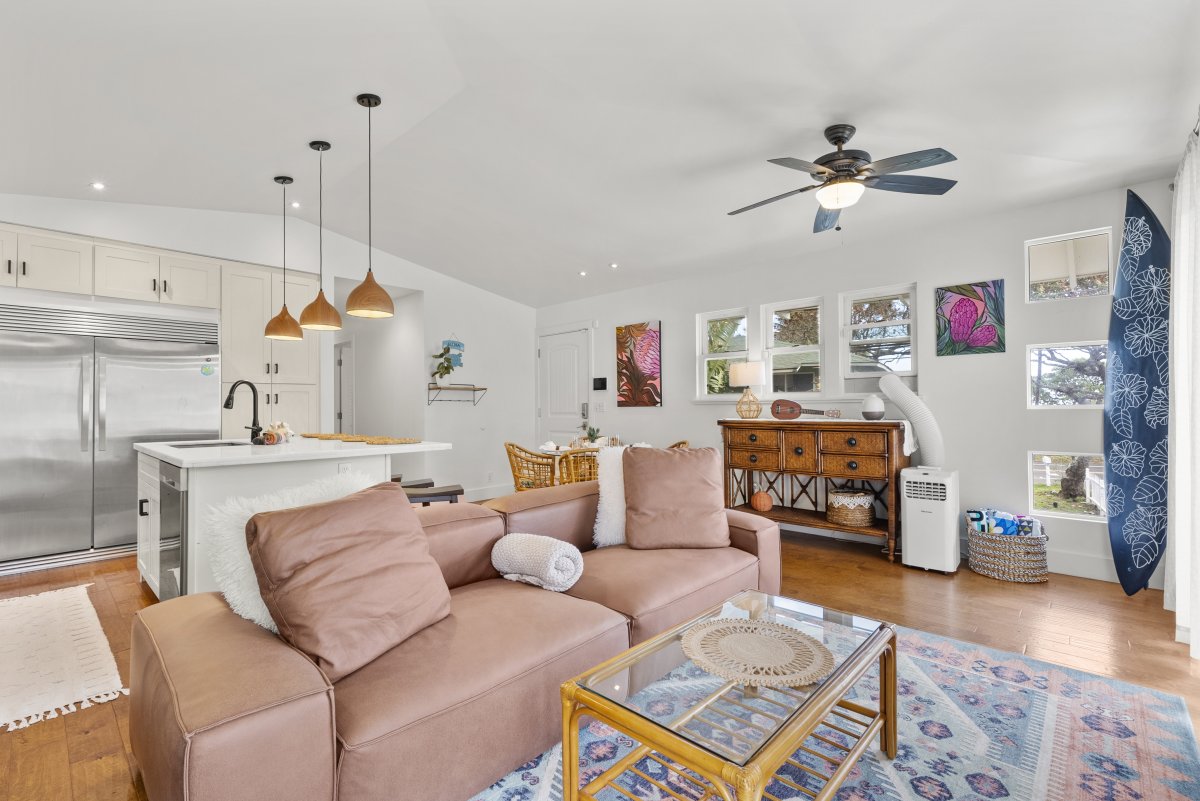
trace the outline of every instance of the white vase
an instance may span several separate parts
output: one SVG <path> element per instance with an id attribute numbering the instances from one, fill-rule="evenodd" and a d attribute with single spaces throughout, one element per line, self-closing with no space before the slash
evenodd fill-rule
<path id="1" fill-rule="evenodd" d="M 885 411 L 885 406 L 883 401 L 878 395 L 872 394 L 863 399 L 861 412 L 864 419 L 871 420 L 878 420 L 883 418 Z"/>

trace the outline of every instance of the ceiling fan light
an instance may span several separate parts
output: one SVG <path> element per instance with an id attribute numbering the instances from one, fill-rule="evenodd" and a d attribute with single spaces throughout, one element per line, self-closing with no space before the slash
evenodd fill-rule
<path id="1" fill-rule="evenodd" d="M 315 299 L 302 310 L 299 323 L 300 327 L 308 330 L 329 331 L 336 331 L 342 328 L 341 316 L 336 309 L 326 298 L 322 288 Z"/>
<path id="2" fill-rule="evenodd" d="M 366 278 L 347 296 L 346 310 L 349 315 L 368 318 L 383 318 L 395 316 L 394 303 L 388 292 L 379 285 L 373 275 L 373 271 L 369 269 Z"/>
<path id="3" fill-rule="evenodd" d="M 303 339 L 303 331 L 299 324 L 291 315 L 285 303 L 279 313 L 268 322 L 265 328 L 264 334 L 267 339 L 293 341 Z"/>
<path id="4" fill-rule="evenodd" d="M 850 178 L 832 180 L 816 190 L 815 195 L 821 206 L 831 210 L 847 208 L 857 203 L 865 191 L 865 185 L 859 181 Z"/>

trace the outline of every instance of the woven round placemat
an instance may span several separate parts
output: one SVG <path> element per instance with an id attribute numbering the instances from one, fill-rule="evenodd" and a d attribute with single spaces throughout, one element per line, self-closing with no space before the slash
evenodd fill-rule
<path id="1" fill-rule="evenodd" d="M 753 687 L 797 687 L 811 684 L 828 676 L 834 668 L 834 657 L 828 648 L 815 639 L 789 626 L 771 621 L 717 618 L 695 625 L 683 635 L 681 643 L 684 654 L 705 671 L 724 679 Z"/>

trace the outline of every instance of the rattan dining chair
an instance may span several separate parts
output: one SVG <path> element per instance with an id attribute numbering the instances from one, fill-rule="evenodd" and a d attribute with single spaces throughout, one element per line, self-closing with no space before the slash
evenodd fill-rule
<path id="1" fill-rule="evenodd" d="M 528 450 L 508 441 L 504 445 L 509 459 L 515 491 L 521 491 L 554 486 L 556 477 L 555 456 Z"/>
<path id="2" fill-rule="evenodd" d="M 559 462 L 560 482 L 566 484 L 597 480 L 598 476 L 598 448 L 571 449 L 562 455 Z"/>
<path id="3" fill-rule="evenodd" d="M 688 440 L 680 440 L 668 446 L 668 448 L 673 449 L 677 448 L 686 449 L 690 447 Z"/>

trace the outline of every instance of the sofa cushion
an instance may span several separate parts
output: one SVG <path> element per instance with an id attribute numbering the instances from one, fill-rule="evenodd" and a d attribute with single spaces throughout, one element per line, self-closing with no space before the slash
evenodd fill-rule
<path id="1" fill-rule="evenodd" d="M 460 801 L 487 786 L 561 738 L 560 684 L 628 648 L 628 624 L 623 616 L 594 603 L 497 578 L 467 585 L 451 591 L 451 614 L 335 685 L 338 737 L 343 749 L 339 771 L 339 801 L 359 801 L 395 797 L 404 788 L 420 787 L 422 801 Z"/>
<path id="2" fill-rule="evenodd" d="M 727 547 L 730 543 L 727 519 L 725 515 L 721 455 L 714 449 L 670 449 L 628 448 L 622 453 L 626 511 L 625 540 L 630 548 L 640 549 Z"/>
<path id="3" fill-rule="evenodd" d="M 494 545 L 505 533 L 504 518 L 500 513 L 480 505 L 468 503 L 437 503 L 427 507 L 417 507 L 416 513 L 427 536 L 430 553 L 439 565 L 447 584 L 451 589 L 477 581 L 500 577 L 491 562 L 491 552 Z"/>
<path id="4" fill-rule="evenodd" d="M 507 533 L 522 532 L 552 536 L 570 543 L 583 551 L 592 548 L 592 534 L 597 512 L 598 494 L 598 481 L 587 481 L 525 491 L 486 501 L 482 505 L 504 515 Z"/>
<path id="5" fill-rule="evenodd" d="M 332 682 L 349 674 L 427 626 L 445 617 L 449 611 L 449 591 L 438 565 L 430 555 L 424 531 L 400 484 L 386 482 L 334 501 L 255 515 L 246 525 L 247 544 L 264 599 L 283 639 L 314 659 Z"/>
<path id="6" fill-rule="evenodd" d="M 634 550 L 625 546 L 614 546 L 584 553 L 584 573 L 567 594 L 595 602 L 626 615 L 631 621 L 631 644 L 637 644 L 722 602 L 741 590 L 758 588 L 758 559 L 753 555 L 735 548 Z"/>

